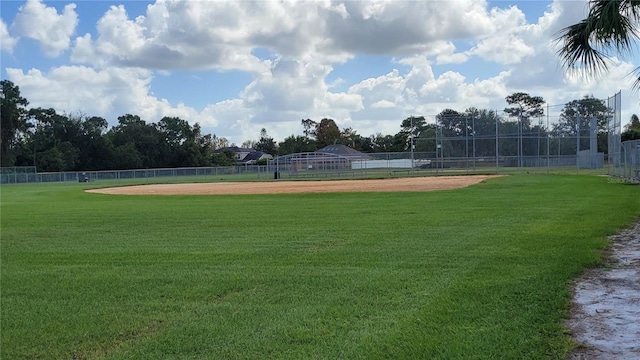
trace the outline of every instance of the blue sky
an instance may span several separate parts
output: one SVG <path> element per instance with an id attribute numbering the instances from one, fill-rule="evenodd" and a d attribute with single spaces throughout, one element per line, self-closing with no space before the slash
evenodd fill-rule
<path id="1" fill-rule="evenodd" d="M 601 99 L 623 90 L 623 124 L 634 113 L 639 113 L 637 95 L 631 89 L 629 72 L 639 64 L 637 56 L 614 60 L 610 72 L 597 80 L 578 78 L 563 71 L 552 40 L 560 29 L 581 20 L 586 15 L 587 1 L 496 1 L 468 0 L 415 2 L 405 1 L 303 1 L 297 2 L 255 1 L 5 1 L 0 2 L 1 77 L 15 82 L 32 106 L 52 107 L 61 112 L 101 116 L 115 126 L 118 116 L 128 113 L 140 115 L 145 121 L 156 122 L 164 116 L 177 116 L 201 125 L 204 130 L 237 144 L 258 138 L 262 127 L 279 142 L 289 135 L 302 133 L 300 119 L 332 117 L 341 128 L 350 127 L 362 135 L 397 133 L 401 120 L 411 115 L 432 116 L 447 108 L 463 111 L 470 106 L 500 110 L 506 108 L 504 97 L 518 90 L 542 97 L 550 104 L 561 104 L 590 94 Z M 550 120 L 554 121 L 562 107 L 551 107 Z"/>

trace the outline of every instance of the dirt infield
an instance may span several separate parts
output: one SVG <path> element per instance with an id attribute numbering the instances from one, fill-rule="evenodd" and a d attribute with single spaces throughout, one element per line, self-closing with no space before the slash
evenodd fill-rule
<path id="1" fill-rule="evenodd" d="M 410 178 L 380 179 L 354 180 L 298 181 L 248 182 L 229 182 L 139 185 L 88 190 L 88 192 L 108 194 L 141 195 L 186 195 L 199 194 L 203 195 L 224 194 L 267 194 L 300 193 L 356 192 L 434 191 L 465 187 L 482 182 L 486 179 L 497 177 L 497 175 L 473 175 L 467 176 L 416 177 Z"/>

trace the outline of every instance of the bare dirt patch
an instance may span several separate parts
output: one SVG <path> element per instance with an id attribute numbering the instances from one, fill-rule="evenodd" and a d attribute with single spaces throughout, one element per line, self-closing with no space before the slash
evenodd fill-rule
<path id="1" fill-rule="evenodd" d="M 120 187 L 87 190 L 90 192 L 108 194 L 145 195 L 184 195 L 201 194 L 205 195 L 220 194 L 266 194 L 299 193 L 355 192 L 383 192 L 406 191 L 428 191 L 452 189 L 466 187 L 483 181 L 489 178 L 497 177 L 497 175 L 474 175 L 470 176 L 413 177 L 407 178 L 358 180 L 294 181 L 248 182 L 225 182 L 174 184 L 156 184 Z"/>
<path id="2" fill-rule="evenodd" d="M 631 227 L 612 237 L 610 264 L 606 267 L 591 270 L 578 279 L 573 288 L 573 307 L 571 317 L 567 323 L 573 337 L 580 345 L 571 355 L 569 359 L 640 359 L 640 219 Z"/>

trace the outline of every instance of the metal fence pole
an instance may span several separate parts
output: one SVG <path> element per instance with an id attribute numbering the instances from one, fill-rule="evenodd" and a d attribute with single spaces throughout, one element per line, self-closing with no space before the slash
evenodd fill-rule
<path id="1" fill-rule="evenodd" d="M 498 134 L 499 136 L 498 129 L 498 117 L 497 115 L 498 113 L 496 109 L 495 124 L 495 156 L 496 174 L 500 173 L 499 172 L 499 143 Z"/>
<path id="2" fill-rule="evenodd" d="M 549 123 L 549 113 L 550 109 L 549 108 L 549 104 L 547 104 L 547 132 L 546 136 L 547 140 L 547 173 L 551 172 L 550 171 L 549 165 L 550 159 L 550 141 L 549 134 L 550 136 L 549 128 L 550 130 Z"/>
<path id="3" fill-rule="evenodd" d="M 467 174 L 469 170 L 468 148 L 468 116 L 465 116 L 465 149 L 466 169 Z"/>
<path id="4" fill-rule="evenodd" d="M 475 141 L 476 137 L 475 128 L 475 110 L 472 114 L 472 134 L 473 158 L 473 166 L 474 172 L 476 169 L 476 146 Z"/>

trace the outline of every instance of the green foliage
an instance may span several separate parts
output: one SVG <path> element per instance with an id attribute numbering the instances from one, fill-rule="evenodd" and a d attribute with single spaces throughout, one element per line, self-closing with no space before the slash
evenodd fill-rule
<path id="1" fill-rule="evenodd" d="M 542 106 L 545 102 L 543 98 L 539 96 L 532 96 L 527 93 L 517 92 L 506 97 L 506 102 L 510 105 L 514 105 L 513 107 L 504 109 L 505 113 L 506 113 L 513 117 L 517 117 L 522 125 L 523 129 L 528 129 L 531 125 L 531 118 L 542 116 L 544 114 L 544 110 Z"/>
<path id="2" fill-rule="evenodd" d="M 212 157 L 212 165 L 217 166 L 230 166 L 236 164 L 236 156 L 234 152 L 228 149 L 226 149 L 222 151 L 223 152 L 213 154 Z"/>
<path id="3" fill-rule="evenodd" d="M 278 152 L 276 143 L 272 137 L 268 136 L 266 129 L 262 127 L 261 132 L 261 136 L 260 138 L 254 147 L 255 150 L 261 151 L 274 156 Z"/>
<path id="4" fill-rule="evenodd" d="M 495 358 L 564 358 L 571 346 L 563 327 L 570 295 L 567 285 L 585 268 L 599 264 L 606 236 L 625 226 L 640 213 L 638 186 L 608 183 L 606 178 L 591 176 L 528 176 L 501 177 L 463 190 L 417 193 L 374 193 L 213 196 L 116 196 L 83 193 L 84 184 L 4 186 L 0 195 L 2 238 L 0 252 L 2 271 L 0 357 L 4 359 L 62 358 L 156 359 L 165 358 L 339 358 L 359 359 L 418 358 L 424 359 Z"/>
<path id="5" fill-rule="evenodd" d="M 640 129 L 631 129 L 624 131 L 621 135 L 621 141 L 625 141 L 634 140 L 640 139 Z"/>
<path id="6" fill-rule="evenodd" d="M 389 152 L 402 151 L 405 145 L 406 138 L 402 134 L 390 135 L 384 135 L 380 133 L 371 136 L 365 141 L 363 141 L 362 150 L 365 152 Z"/>
<path id="7" fill-rule="evenodd" d="M 29 126 L 27 122 L 27 112 L 26 108 L 28 101 L 21 96 L 19 87 L 7 80 L 2 80 L 0 83 L 1 90 L 0 97 L 0 166 L 14 166 L 15 159 L 16 137 L 19 132 L 25 131 Z"/>
<path id="8" fill-rule="evenodd" d="M 299 136 L 291 135 L 278 144 L 278 155 L 290 154 L 304 152 L 311 152 L 316 151 L 317 147 L 314 140 L 304 136 Z"/>
<path id="9" fill-rule="evenodd" d="M 625 131 L 621 135 L 621 141 L 635 140 L 640 139 L 640 120 L 636 114 L 633 114 L 631 118 L 629 123 L 625 126 Z"/>
<path id="10" fill-rule="evenodd" d="M 320 148 L 337 143 L 341 137 L 341 133 L 338 127 L 333 119 L 323 118 L 318 125 L 316 129 L 315 134 L 316 145 Z"/>
<path id="11" fill-rule="evenodd" d="M 602 72 L 608 70 L 609 58 L 618 55 L 625 55 L 634 49 L 639 32 L 638 23 L 640 19 L 640 3 L 636 0 L 591 0 L 589 13 L 586 18 L 561 30 L 557 40 L 561 46 L 559 53 L 565 67 L 571 70 L 583 70 L 588 74 L 595 77 Z M 635 78 L 634 87 L 640 86 L 639 68 L 634 69 Z"/>
<path id="12" fill-rule="evenodd" d="M 433 138 L 435 135 L 435 125 L 431 124 L 427 124 L 426 119 L 422 116 L 416 117 L 411 115 L 411 117 L 404 119 L 401 124 L 401 129 L 397 136 L 397 137 L 402 139 L 404 143 L 401 151 L 411 151 L 411 142 L 413 139 L 414 149 L 416 151 L 432 151 L 435 147 L 435 140 L 427 141 L 422 141 L 421 138 Z"/>
<path id="13" fill-rule="evenodd" d="M 146 122 L 136 115 L 127 114 L 118 118 L 118 125 L 107 131 L 108 123 L 104 118 L 67 115 L 60 115 L 53 109 L 34 108 L 28 111 L 28 115 L 34 124 L 33 131 L 23 133 L 20 149 L 14 149 L 14 153 L 19 161 L 17 165 L 34 165 L 41 171 L 97 170 L 114 169 L 129 169 L 159 167 L 205 166 L 212 165 L 212 136 L 202 135 L 200 127 L 197 123 L 192 126 L 186 121 L 176 117 L 165 117 L 156 124 Z"/>
<path id="14" fill-rule="evenodd" d="M 580 136 L 580 148 L 584 149 L 589 147 L 589 141 L 590 121 L 594 116 L 597 120 L 597 127 L 598 137 L 603 140 L 598 141 L 598 151 L 607 153 L 607 144 L 606 139 L 608 115 L 609 109 L 602 101 L 591 96 L 584 96 L 584 98 L 579 100 L 573 100 L 565 105 L 560 117 L 560 121 L 553 126 L 554 133 L 562 137 L 573 137 Z M 565 142 L 563 147 L 559 152 L 567 154 L 575 154 L 577 149 L 577 142 Z"/>

